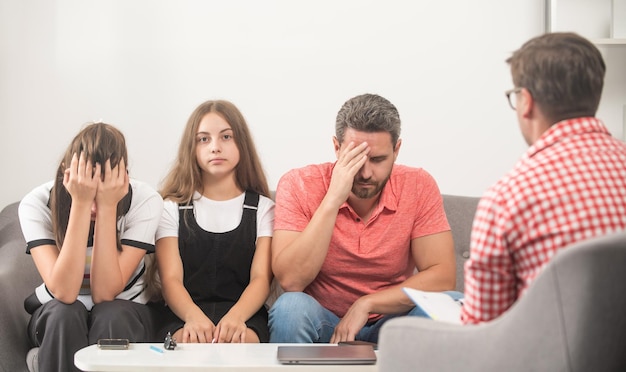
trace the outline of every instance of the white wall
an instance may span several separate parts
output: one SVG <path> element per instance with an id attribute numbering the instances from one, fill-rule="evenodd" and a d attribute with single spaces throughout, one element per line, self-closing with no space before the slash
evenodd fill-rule
<path id="1" fill-rule="evenodd" d="M 235 102 L 249 122 L 273 189 L 282 174 L 291 168 L 334 159 L 331 141 L 336 113 L 346 99 L 365 92 L 382 94 L 398 107 L 403 123 L 403 145 L 398 162 L 425 168 L 435 176 L 443 193 L 479 195 L 512 166 L 526 148 L 503 92 L 512 86 L 505 59 L 526 40 L 544 32 L 544 0 L 489 0 L 405 1 L 327 0 L 305 1 L 282 0 L 198 1 L 113 0 L 105 1 L 67 0 L 0 0 L 0 171 L 2 183 L 0 208 L 22 197 L 35 186 L 51 178 L 65 147 L 85 122 L 100 119 L 118 126 L 126 135 L 130 153 L 130 175 L 157 187 L 173 160 L 181 132 L 191 111 L 205 99 L 223 98 Z M 622 106 L 626 101 L 623 49 L 611 47 L 623 63 L 610 67 L 609 76 L 618 82 L 610 90 L 611 98 L 602 102 L 600 113 L 615 136 L 622 136 Z"/>

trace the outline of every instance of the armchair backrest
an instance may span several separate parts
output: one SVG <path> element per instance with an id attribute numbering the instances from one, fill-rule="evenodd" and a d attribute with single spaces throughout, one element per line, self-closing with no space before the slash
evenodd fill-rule
<path id="1" fill-rule="evenodd" d="M 379 367 L 381 371 L 396 371 L 425 370 L 448 371 L 469 370 L 492 371 L 605 371 L 626 370 L 626 290 L 626 231 L 588 240 L 559 251 L 527 291 L 506 313 L 489 323 L 463 326 L 444 323 L 422 318 L 406 317 L 391 320 L 382 327 L 379 342 Z"/>
<path id="2" fill-rule="evenodd" d="M 557 298 L 559 302 L 563 327 L 562 330 L 572 371 L 626 370 L 626 232 L 590 240 L 561 252 L 550 271 L 549 275 L 553 275 Z"/>

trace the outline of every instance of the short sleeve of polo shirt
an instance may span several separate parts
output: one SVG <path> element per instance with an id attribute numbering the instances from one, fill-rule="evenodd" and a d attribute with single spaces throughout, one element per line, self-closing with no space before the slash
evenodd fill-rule
<path id="1" fill-rule="evenodd" d="M 410 209 L 414 208 L 417 212 L 413 215 L 414 223 L 411 239 L 413 239 L 450 230 L 450 228 L 443 204 L 443 199 L 438 186 L 434 178 L 426 171 L 422 169 L 415 169 L 401 166 L 397 166 L 396 169 L 402 169 L 411 175 L 405 175 L 408 185 L 401 189 L 401 196 L 399 199 L 399 206 L 411 205 Z"/>
<path id="2" fill-rule="evenodd" d="M 51 215 L 50 210 L 47 206 L 53 182 L 50 181 L 34 189 L 21 199 L 18 210 L 19 220 L 24 237 L 27 244 L 26 253 L 30 254 L 30 249 L 42 245 L 55 244 L 55 238 L 53 233 Z"/>
<path id="3" fill-rule="evenodd" d="M 131 180 L 131 185 L 133 188 L 133 192 L 130 209 L 120 221 L 119 226 L 121 233 L 121 242 L 125 245 L 147 250 L 149 252 L 154 252 L 155 235 L 163 210 L 163 201 L 160 195 L 156 191 L 146 184 L 137 181 Z"/>
<path id="4" fill-rule="evenodd" d="M 302 232 L 305 229 L 312 217 L 315 211 L 311 206 L 316 207 L 320 204 L 326 193 L 330 179 L 330 175 L 325 174 L 325 169 L 332 169 L 330 164 L 323 164 L 321 165 L 313 165 L 298 169 L 291 170 L 282 176 L 277 186 L 275 211 L 274 230 L 285 230 Z"/>

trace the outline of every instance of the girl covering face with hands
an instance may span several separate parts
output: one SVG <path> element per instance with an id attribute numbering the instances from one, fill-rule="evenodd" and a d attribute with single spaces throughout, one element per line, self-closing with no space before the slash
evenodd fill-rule
<path id="1" fill-rule="evenodd" d="M 25 301 L 25 308 L 32 314 L 28 329 L 33 346 L 39 346 L 38 358 L 40 371 L 74 371 L 73 355 L 76 351 L 103 338 L 126 338 L 133 342 L 153 341 L 151 312 L 146 304 L 144 276 L 144 254 L 154 252 L 154 236 L 163 207 L 162 200 L 156 191 L 143 183 L 130 179 L 127 170 L 127 151 L 123 134 L 110 124 L 94 123 L 86 126 L 71 142 L 57 170 L 55 179 L 36 188 L 24 197 L 19 206 L 19 218 L 27 246 L 26 252 L 31 255 L 43 282 Z"/>

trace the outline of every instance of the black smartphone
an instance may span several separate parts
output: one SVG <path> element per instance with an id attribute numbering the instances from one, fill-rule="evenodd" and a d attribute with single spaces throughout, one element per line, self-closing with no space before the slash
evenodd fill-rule
<path id="1" fill-rule="evenodd" d="M 129 348 L 129 340 L 127 339 L 99 339 L 97 343 L 98 348 L 99 348 L 103 350 L 125 350 Z"/>

